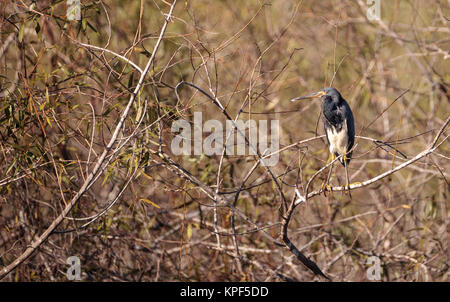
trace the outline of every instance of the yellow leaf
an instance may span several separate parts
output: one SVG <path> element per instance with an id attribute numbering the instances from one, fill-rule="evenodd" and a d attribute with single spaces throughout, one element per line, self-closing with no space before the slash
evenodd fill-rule
<path id="1" fill-rule="evenodd" d="M 189 241 L 192 236 L 192 224 L 188 224 L 187 231 L 187 238 Z"/>
<path id="2" fill-rule="evenodd" d="M 19 42 L 22 42 L 24 34 L 26 24 L 24 23 L 22 23 L 20 27 L 19 32 L 18 38 Z"/>
<path id="3" fill-rule="evenodd" d="M 141 174 L 147 178 L 151 180 L 153 180 L 153 178 L 144 172 L 142 170 Z"/>
<path id="4" fill-rule="evenodd" d="M 411 207 L 409 205 L 403 204 L 401 206 L 406 209 L 410 209 Z"/>
<path id="5" fill-rule="evenodd" d="M 50 127 L 52 128 L 52 125 L 50 121 L 49 117 L 46 116 L 46 120 Z"/>
<path id="6" fill-rule="evenodd" d="M 139 199 L 159 209 L 161 207 L 159 206 L 153 202 L 147 199 L 143 198 Z"/>
<path id="7" fill-rule="evenodd" d="M 159 142 L 155 142 L 151 140 L 147 140 L 152 144 L 158 146 L 159 146 Z M 165 147 L 166 145 L 165 144 L 161 144 L 161 146 Z"/>

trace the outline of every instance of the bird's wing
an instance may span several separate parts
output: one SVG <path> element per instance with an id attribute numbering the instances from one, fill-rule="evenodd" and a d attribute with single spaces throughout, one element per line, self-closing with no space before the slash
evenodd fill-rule
<path id="1" fill-rule="evenodd" d="M 355 138 L 355 133 L 354 118 L 352 112 L 350 108 L 347 103 L 346 109 L 348 112 L 347 124 L 348 138 L 349 136 L 347 150 L 349 150 L 353 147 Z"/>
<path id="2" fill-rule="evenodd" d="M 330 104 L 325 104 L 326 108 L 324 108 L 323 113 L 326 120 L 329 123 L 336 128 L 337 131 L 340 131 L 344 121 L 345 117 L 344 112 L 342 112 L 336 104 L 332 103 Z"/>

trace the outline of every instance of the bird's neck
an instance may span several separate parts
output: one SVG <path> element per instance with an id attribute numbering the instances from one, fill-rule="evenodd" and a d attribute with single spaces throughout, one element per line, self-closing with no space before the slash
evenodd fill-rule
<path id="1" fill-rule="evenodd" d="M 337 99 L 329 97 L 328 97 L 324 99 L 323 103 L 323 107 L 337 106 L 340 105 L 341 101 L 339 98 Z"/>

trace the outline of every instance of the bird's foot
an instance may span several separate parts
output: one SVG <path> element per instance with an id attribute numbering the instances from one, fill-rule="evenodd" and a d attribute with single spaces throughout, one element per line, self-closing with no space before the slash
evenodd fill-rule
<path id="1" fill-rule="evenodd" d="M 352 186 L 361 185 L 361 182 L 353 182 L 355 183 L 347 184 L 344 186 L 344 191 L 343 191 L 346 196 L 348 194 L 350 198 L 352 198 L 351 193 L 350 187 Z"/>
<path id="2" fill-rule="evenodd" d="M 327 195 L 326 192 L 332 192 L 333 190 L 332 191 L 332 186 L 329 184 L 323 184 L 321 190 L 323 191 L 325 196 Z"/>

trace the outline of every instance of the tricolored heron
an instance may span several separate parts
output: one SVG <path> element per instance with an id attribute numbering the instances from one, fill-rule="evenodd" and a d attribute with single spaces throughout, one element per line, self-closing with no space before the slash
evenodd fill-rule
<path id="1" fill-rule="evenodd" d="M 348 164 L 350 163 L 355 137 L 355 131 L 353 114 L 347 102 L 341 95 L 337 89 L 331 87 L 327 87 L 317 92 L 304 96 L 295 98 L 290 101 L 296 101 L 306 99 L 321 98 L 322 104 L 323 121 L 332 161 L 338 156 L 342 156 L 339 159 L 342 164 L 345 168 L 347 187 L 348 189 L 349 187 Z M 332 166 L 331 164 L 326 184 L 328 186 L 332 170 Z"/>

